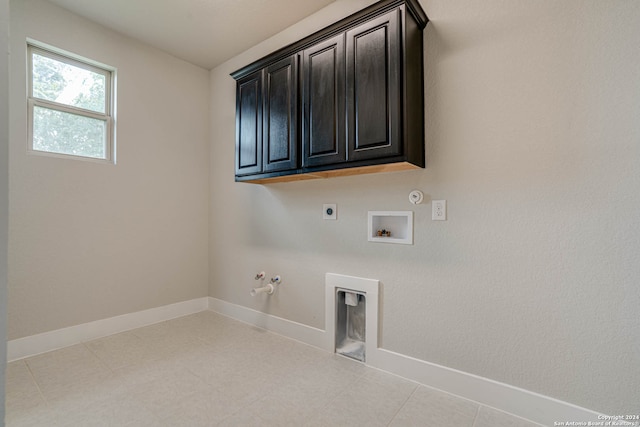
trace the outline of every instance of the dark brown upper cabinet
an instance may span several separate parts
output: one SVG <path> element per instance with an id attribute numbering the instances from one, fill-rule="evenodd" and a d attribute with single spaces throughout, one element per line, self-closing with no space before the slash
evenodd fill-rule
<path id="1" fill-rule="evenodd" d="M 252 73 L 238 80 L 236 88 L 236 175 L 258 174 L 262 172 L 262 84 L 262 70 Z"/>
<path id="2" fill-rule="evenodd" d="M 343 163 L 346 159 L 345 128 L 345 59 L 344 34 L 340 34 L 304 50 L 302 67 L 303 71 L 302 82 L 303 128 L 303 167 Z"/>
<path id="3" fill-rule="evenodd" d="M 298 112 L 298 89 L 297 54 L 269 65 L 238 80 L 236 94 L 236 176 L 252 175 L 296 169 L 298 165 L 297 132 Z"/>
<path id="4" fill-rule="evenodd" d="M 402 155 L 402 135 L 400 127 L 401 107 L 400 100 L 401 85 L 400 38 L 400 10 L 396 9 L 346 32 L 347 119 L 348 129 L 348 161 L 366 160 L 383 157 Z"/>
<path id="5" fill-rule="evenodd" d="M 417 0 L 382 0 L 322 30 L 277 51 L 233 73 L 236 84 L 236 181 L 263 183 L 421 168 L 425 166 L 424 135 L 423 42 L 421 33 L 429 20 Z"/>
<path id="6" fill-rule="evenodd" d="M 298 96 L 297 91 L 298 85 L 297 56 L 295 55 L 279 61 L 265 68 L 263 86 L 264 93 L 263 120 L 263 157 L 264 161 L 263 168 L 264 172 L 283 171 L 294 169 L 298 166 L 297 131 L 298 116 L 297 112 Z"/>

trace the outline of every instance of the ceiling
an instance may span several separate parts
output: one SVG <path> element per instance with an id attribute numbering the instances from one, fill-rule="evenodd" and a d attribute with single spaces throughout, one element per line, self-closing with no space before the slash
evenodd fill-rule
<path id="1" fill-rule="evenodd" d="M 155 47 L 177 57 L 207 69 L 211 69 L 232 57 L 290 26 L 336 0 L 108 0 L 48 0 L 52 3 L 106 27 Z"/>

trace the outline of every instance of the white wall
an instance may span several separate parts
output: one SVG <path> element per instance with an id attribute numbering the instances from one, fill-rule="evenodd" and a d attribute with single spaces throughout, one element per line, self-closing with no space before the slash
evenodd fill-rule
<path id="1" fill-rule="evenodd" d="M 12 57 L 10 164 L 9 286 L 8 291 L 9 340 L 127 313 L 206 296 L 208 279 L 208 244 L 206 232 L 208 225 L 208 72 L 106 29 L 42 0 L 11 1 Z M 26 154 L 26 37 L 117 67 L 117 166 Z"/>
<path id="2" fill-rule="evenodd" d="M 5 410 L 5 378 L 6 356 L 6 307 L 8 226 L 8 142 L 9 132 L 8 128 L 9 120 L 9 59 L 8 52 L 9 42 L 8 38 L 9 32 L 9 0 L 0 0 L 0 426 L 4 426 Z"/>
<path id="3" fill-rule="evenodd" d="M 258 186 L 234 182 L 234 82 L 229 73 L 364 6 L 370 2 L 341 0 L 211 71 L 211 133 L 210 296 L 319 328 L 324 326 L 324 273 L 329 272 L 381 279 L 381 344 L 390 350 L 513 385 L 605 413 L 640 413 L 640 292 L 640 228 L 636 223 L 640 209 L 640 84 L 640 57 L 637 50 L 640 24 L 640 3 L 632 0 L 597 1 L 479 2 L 422 1 L 431 21 L 425 33 L 425 73 L 427 166 L 426 170 Z M 415 244 L 411 246 L 375 244 L 366 241 L 367 210 L 413 210 L 415 214 Z M 284 276 L 279 292 L 270 298 L 249 297 L 255 273 L 261 270 Z M 431 222 L 429 203 L 413 207 L 407 196 L 416 187 L 434 199 L 448 200 L 448 221 Z M 321 220 L 322 203 L 338 204 L 338 221 Z"/>

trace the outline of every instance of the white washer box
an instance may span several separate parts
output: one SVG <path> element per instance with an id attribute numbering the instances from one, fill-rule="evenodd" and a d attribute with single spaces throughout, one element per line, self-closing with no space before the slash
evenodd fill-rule
<path id="1" fill-rule="evenodd" d="M 368 211 L 368 241 L 382 243 L 408 244 L 413 245 L 413 211 Z M 390 236 L 379 236 L 377 232 L 382 230 L 390 232 Z"/>

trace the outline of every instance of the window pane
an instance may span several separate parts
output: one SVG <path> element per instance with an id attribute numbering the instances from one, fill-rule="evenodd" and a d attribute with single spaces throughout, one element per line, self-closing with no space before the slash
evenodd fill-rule
<path id="1" fill-rule="evenodd" d="M 32 56 L 33 93 L 34 97 L 101 113 L 106 113 L 106 76 L 41 55 L 34 52 Z"/>
<path id="2" fill-rule="evenodd" d="M 34 105 L 33 130 L 33 150 L 103 159 L 106 159 L 106 121 L 40 107 Z"/>

